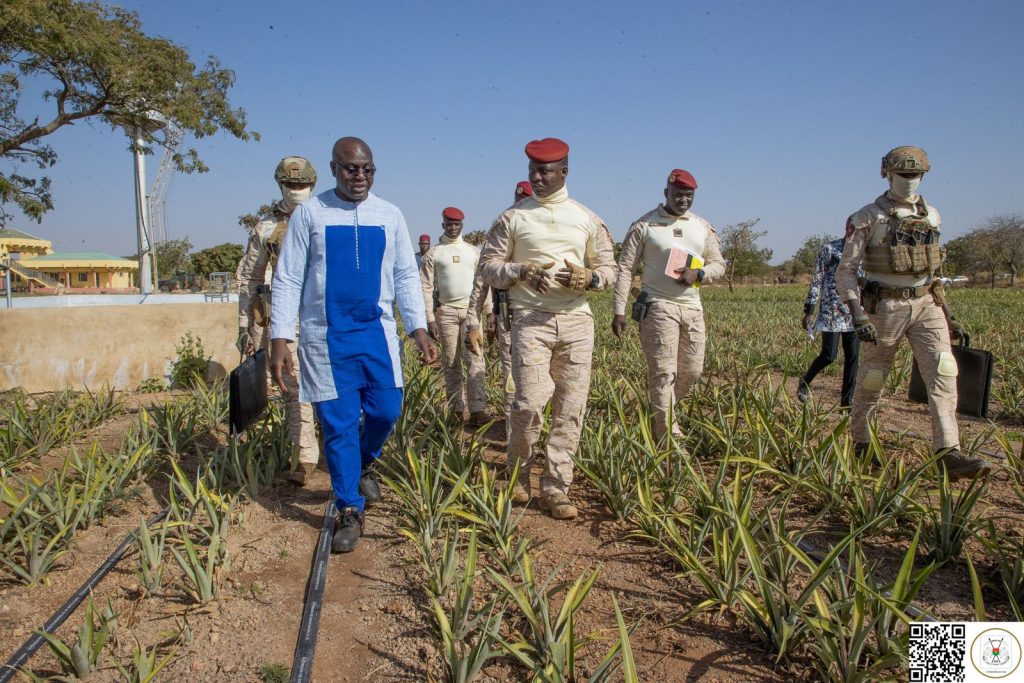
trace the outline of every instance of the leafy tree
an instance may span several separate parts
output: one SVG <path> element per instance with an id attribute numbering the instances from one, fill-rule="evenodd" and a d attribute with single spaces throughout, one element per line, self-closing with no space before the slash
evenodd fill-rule
<path id="1" fill-rule="evenodd" d="M 141 151 L 151 154 L 154 146 L 171 146 L 177 134 L 190 133 L 199 139 L 224 130 L 240 140 L 258 139 L 258 134 L 247 129 L 245 111 L 232 108 L 227 95 L 235 80 L 234 73 L 211 56 L 200 69 L 192 62 L 185 48 L 164 39 L 145 35 L 138 14 L 94 0 L 86 3 L 73 0 L 5 0 L 0 5 L 0 155 L 12 168 L 0 174 L 0 225 L 10 216 L 5 206 L 14 204 L 27 216 L 37 220 L 54 206 L 49 177 L 32 177 L 20 167 L 50 168 L 58 161 L 56 151 L 42 140 L 66 125 L 97 118 L 116 128 L 141 131 Z M 203 172 L 207 170 L 194 148 L 174 154 L 174 162 L 181 172 Z M 21 102 L 23 92 L 35 92 L 38 85 L 43 92 L 41 102 Z M 161 127 L 152 124 L 161 119 L 172 125 Z"/>
<path id="2" fill-rule="evenodd" d="M 191 255 L 191 260 L 194 271 L 208 279 L 212 272 L 226 272 L 235 273 L 245 251 L 241 245 L 233 243 L 225 243 L 202 250 Z"/>
<path id="3" fill-rule="evenodd" d="M 192 249 L 193 245 L 187 236 L 178 240 L 168 240 L 156 245 L 154 251 L 160 272 L 165 276 L 169 276 L 181 271 L 186 272 L 191 263 L 189 254 Z"/>
<path id="4" fill-rule="evenodd" d="M 250 231 L 261 221 L 270 218 L 273 214 L 277 200 L 273 200 L 260 206 L 255 214 L 243 214 L 238 217 L 238 222 L 240 226 Z"/>
<path id="5" fill-rule="evenodd" d="M 773 254 L 773 249 L 758 247 L 757 240 L 767 235 L 767 231 L 756 231 L 752 228 L 761 220 L 757 218 L 744 221 L 724 228 L 720 237 L 721 251 L 727 262 L 727 273 L 726 277 L 730 291 L 732 293 L 735 278 L 756 274 L 766 271 Z"/>
<path id="6" fill-rule="evenodd" d="M 468 243 L 482 248 L 486 241 L 488 233 L 482 230 L 475 230 L 464 234 L 463 235 L 463 239 Z"/>
<path id="7" fill-rule="evenodd" d="M 822 247 L 827 243 L 832 241 L 835 237 L 824 234 L 807 236 L 794 255 L 793 260 L 800 266 L 804 267 L 803 272 L 812 272 L 818 255 Z"/>
<path id="8" fill-rule="evenodd" d="M 982 273 L 989 274 L 991 287 L 995 287 L 997 275 L 1005 271 L 1010 271 L 1010 286 L 1015 286 L 1020 267 L 1024 267 L 1024 216 L 1017 214 L 1001 214 L 988 219 L 964 236 L 951 241 L 946 246 L 947 255 L 943 270 L 948 274 L 966 271 L 974 280 Z"/>

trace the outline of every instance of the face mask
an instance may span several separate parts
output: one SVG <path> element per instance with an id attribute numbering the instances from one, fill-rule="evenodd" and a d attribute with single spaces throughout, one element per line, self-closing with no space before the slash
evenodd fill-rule
<path id="1" fill-rule="evenodd" d="M 283 206 L 289 214 L 297 206 L 311 197 L 312 191 L 312 187 L 308 187 L 301 189 L 292 189 L 281 185 L 282 201 Z"/>
<path id="2" fill-rule="evenodd" d="M 895 174 L 890 175 L 890 188 L 894 195 L 903 199 L 914 199 L 917 195 L 917 191 L 921 181 L 921 177 L 911 178 L 905 178 Z"/>

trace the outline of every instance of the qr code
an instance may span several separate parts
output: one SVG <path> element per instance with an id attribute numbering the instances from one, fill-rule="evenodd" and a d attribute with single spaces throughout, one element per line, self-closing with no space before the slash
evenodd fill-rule
<path id="1" fill-rule="evenodd" d="M 963 683 L 965 679 L 966 637 L 965 624 L 924 623 L 912 623 L 910 627 L 909 644 L 909 682 L 914 683 Z"/>

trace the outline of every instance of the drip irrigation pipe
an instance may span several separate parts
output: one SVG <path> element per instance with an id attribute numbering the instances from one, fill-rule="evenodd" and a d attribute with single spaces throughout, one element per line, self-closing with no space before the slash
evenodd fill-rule
<path id="1" fill-rule="evenodd" d="M 290 683 L 306 683 L 310 682 L 323 603 L 323 595 L 326 583 L 329 556 L 336 520 L 336 511 L 335 500 L 327 504 L 324 515 L 324 519 L 306 588 L 305 602 L 291 668 Z"/>
<path id="2" fill-rule="evenodd" d="M 903 610 L 905 614 L 913 619 L 928 622 L 937 622 L 937 620 L 912 604 L 908 603 Z M 800 539 L 796 544 L 802 551 L 820 562 L 824 557 L 821 552 Z M 849 570 L 842 558 L 837 556 L 836 560 L 844 572 Z M 891 591 L 882 591 L 881 596 L 892 599 Z"/>
<path id="3" fill-rule="evenodd" d="M 60 607 L 48 621 L 39 630 L 53 634 L 77 608 L 108 573 L 122 560 L 129 547 L 134 541 L 139 528 L 137 527 L 135 531 L 127 535 L 114 551 L 78 589 L 65 604 Z M 45 642 L 44 638 L 35 632 L 5 663 L 0 670 L 0 683 L 7 683 L 28 661 Z M 150 526 L 158 523 L 169 513 L 169 506 L 156 514 L 146 523 Z"/>

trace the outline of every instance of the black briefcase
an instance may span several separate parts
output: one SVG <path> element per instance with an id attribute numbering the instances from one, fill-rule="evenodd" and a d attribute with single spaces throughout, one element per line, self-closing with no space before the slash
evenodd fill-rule
<path id="1" fill-rule="evenodd" d="M 970 339 L 968 335 L 963 341 L 963 345 L 952 345 L 952 352 L 958 364 L 957 389 L 958 394 L 957 413 L 983 418 L 988 418 L 990 392 L 995 358 L 991 352 L 969 347 Z M 919 370 L 916 359 L 914 359 L 908 393 L 908 399 L 921 403 L 928 403 L 927 391 Z"/>
<path id="2" fill-rule="evenodd" d="M 240 434 L 262 414 L 267 405 L 267 358 L 265 350 L 261 349 L 246 359 L 229 374 L 229 421 L 231 434 Z"/>

